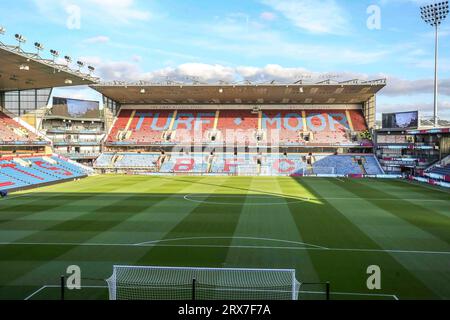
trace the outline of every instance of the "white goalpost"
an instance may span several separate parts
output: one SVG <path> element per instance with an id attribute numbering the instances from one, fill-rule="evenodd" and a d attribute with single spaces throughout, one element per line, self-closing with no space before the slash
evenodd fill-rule
<path id="1" fill-rule="evenodd" d="M 300 285 L 295 276 L 295 270 L 281 269 L 249 269 L 227 268 L 202 268 L 180 267 L 132 266 L 114 266 L 112 276 L 107 280 L 110 300 L 298 300 Z"/>

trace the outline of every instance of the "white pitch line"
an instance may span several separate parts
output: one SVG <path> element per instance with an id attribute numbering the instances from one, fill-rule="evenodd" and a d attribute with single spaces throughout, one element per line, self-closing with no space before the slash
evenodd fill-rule
<path id="1" fill-rule="evenodd" d="M 218 195 L 208 194 L 203 194 L 172 195 L 171 198 L 180 198 L 189 201 L 201 203 L 203 202 L 212 204 L 213 202 L 189 199 L 189 197 L 195 196 L 200 197 L 212 197 L 245 199 L 246 198 L 258 198 L 273 199 L 280 198 L 280 200 L 285 200 L 272 204 L 273 205 L 281 205 L 289 203 L 299 203 L 309 201 L 332 200 L 355 201 L 365 200 L 372 201 L 409 201 L 432 202 L 449 202 L 450 200 L 444 199 L 426 199 L 416 198 L 412 199 L 392 198 L 374 198 L 352 197 L 329 197 L 313 198 L 301 197 L 296 199 L 294 196 L 278 194 L 270 195 L 257 194 L 237 195 L 230 195 L 224 194 Z M 45 195 L 31 194 L 25 194 L 23 195 L 14 196 L 0 199 L 0 201 L 5 201 L 23 197 L 34 197 L 36 198 L 41 197 L 45 198 L 49 196 Z M 158 198 L 167 197 L 166 194 L 157 195 L 153 194 L 136 194 L 137 197 L 139 195 L 143 198 Z M 112 197 L 117 198 L 118 195 L 112 193 L 110 194 L 98 194 L 102 197 Z M 216 204 L 231 205 L 241 205 L 243 204 L 223 203 L 218 203 Z M 270 203 L 253 204 L 249 203 L 247 205 L 271 205 Z M 61 194 L 62 196 L 71 197 L 72 195 L 69 194 Z M 285 199 L 291 199 L 291 202 L 287 201 Z M 79 195 L 73 195 L 74 197 L 79 197 Z"/>
<path id="2" fill-rule="evenodd" d="M 137 243 L 136 246 L 154 244 L 158 244 L 162 242 L 169 242 L 185 240 L 209 240 L 226 239 L 235 240 L 233 239 L 240 240 L 249 240 L 268 241 L 286 243 L 309 246 L 317 248 L 325 249 L 329 249 L 329 248 L 321 246 L 308 243 L 279 239 L 263 238 L 253 237 L 187 237 L 189 238 L 184 238 L 166 239 Z"/>
<path id="3" fill-rule="evenodd" d="M 394 299 L 395 300 L 399 300 L 399 299 L 396 295 L 386 294 L 375 294 L 361 293 L 339 292 L 333 292 L 332 290 L 331 295 L 337 295 L 358 296 L 365 296 L 370 297 L 368 296 L 379 297 L 390 297 Z M 60 288 L 60 286 L 58 285 L 45 285 L 40 288 L 25 298 L 24 300 L 29 300 L 40 292 L 46 289 L 53 288 Z M 327 293 L 316 291 L 309 291 L 299 290 L 299 293 L 308 294 L 319 294 L 324 295 Z M 109 287 L 107 286 L 82 286 L 82 289 L 86 288 L 99 289 L 105 289 Z"/>
<path id="4" fill-rule="evenodd" d="M 308 199 L 286 200 L 291 198 L 280 197 L 280 202 L 265 202 L 263 201 L 259 203 L 245 203 L 241 202 L 237 203 L 229 202 L 218 202 L 206 200 L 195 200 L 190 197 L 200 197 L 196 194 L 191 194 L 189 195 L 185 195 L 184 198 L 187 201 L 204 204 L 226 205 L 239 206 L 245 205 L 254 206 L 268 206 L 283 205 L 297 203 L 301 203 L 310 200 Z M 211 195 L 201 195 L 201 197 L 208 198 L 212 197 L 221 198 L 232 198 L 247 199 L 245 198 L 254 199 L 273 199 L 271 200 L 277 199 L 277 196 L 271 196 L 267 197 L 263 196 L 255 196 L 251 195 L 245 196 L 233 196 Z"/>
<path id="5" fill-rule="evenodd" d="M 389 249 L 382 249 L 336 248 L 297 247 L 266 246 L 252 246 L 230 245 L 195 245 L 189 244 L 183 245 L 157 244 L 142 244 L 144 245 L 113 243 L 55 243 L 47 242 L 49 243 L 38 242 L 34 243 L 30 242 L 0 242 L 0 246 L 80 246 L 93 247 L 97 246 L 124 247 L 181 247 L 204 248 L 227 248 L 250 249 L 298 250 L 311 251 L 318 251 L 337 252 L 341 251 L 356 252 L 365 252 L 388 253 L 408 254 L 439 255 L 450 255 L 450 251 L 429 251 L 411 250 Z"/>
<path id="6" fill-rule="evenodd" d="M 48 287 L 49 286 L 43 286 L 37 290 L 25 298 L 24 300 L 28 300 L 30 299 L 37 294 Z"/>
<path id="7" fill-rule="evenodd" d="M 393 298 L 393 299 L 398 301 L 399 299 L 396 295 L 388 294 L 376 294 L 360 293 L 340 292 L 330 292 L 331 295 L 341 295 L 360 296 L 369 296 L 384 297 L 388 297 Z M 300 290 L 299 292 L 301 293 L 312 294 L 319 294 L 324 295 L 327 293 L 316 291 L 304 291 Z"/>
<path id="8" fill-rule="evenodd" d="M 45 285 L 43 286 L 28 296 L 24 299 L 25 301 L 29 300 L 34 296 L 38 294 L 40 292 L 46 289 L 51 288 L 60 288 L 60 286 L 58 285 Z M 108 288 L 108 286 L 83 286 L 80 288 Z"/>

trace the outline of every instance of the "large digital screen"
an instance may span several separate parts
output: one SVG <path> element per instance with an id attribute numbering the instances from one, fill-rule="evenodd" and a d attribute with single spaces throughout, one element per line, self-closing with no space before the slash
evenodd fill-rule
<path id="1" fill-rule="evenodd" d="M 100 111 L 99 102 L 93 101 L 81 100 L 65 98 L 55 97 L 53 99 L 53 106 L 51 112 L 52 116 L 60 116 L 69 118 L 82 119 L 100 119 Z"/>
<path id="2" fill-rule="evenodd" d="M 382 119 L 382 125 L 383 129 L 407 129 L 418 128 L 419 124 L 419 115 L 418 111 L 413 111 L 409 112 L 393 113 L 387 114 L 383 114 Z"/>

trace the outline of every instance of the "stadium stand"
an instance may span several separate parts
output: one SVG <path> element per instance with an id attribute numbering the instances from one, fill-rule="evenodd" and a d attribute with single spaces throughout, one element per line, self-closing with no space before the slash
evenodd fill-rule
<path id="1" fill-rule="evenodd" d="M 219 133 L 217 138 L 217 142 L 222 142 L 228 145 L 232 145 L 241 144 L 239 145 L 254 143 L 256 142 L 256 133 L 258 129 L 258 114 L 254 114 L 249 111 L 221 110 L 217 125 L 217 129 Z"/>
<path id="2" fill-rule="evenodd" d="M 41 141 L 42 139 L 22 126 L 17 122 L 1 111 L 0 112 L 0 143 L 8 143 L 21 144 L 32 143 L 37 141 Z"/>
<path id="3" fill-rule="evenodd" d="M 159 154 L 122 154 L 116 159 L 115 166 L 119 168 L 127 167 L 132 168 L 152 168 L 156 167 L 160 156 Z"/>
<path id="4" fill-rule="evenodd" d="M 176 111 L 154 110 L 122 110 L 107 140 L 107 144 L 118 145 L 134 144 L 145 145 L 156 145 L 188 143 L 193 144 L 201 144 L 220 143 L 228 145 L 257 145 L 279 143 L 286 146 L 299 145 L 360 145 L 362 141 L 354 141 L 352 134 L 367 130 L 367 126 L 361 111 L 353 110 L 304 111 L 300 110 L 290 111 L 281 111 L 271 110 L 260 112 L 225 110 L 216 111 L 212 110 L 199 111 L 181 110 Z"/>
<path id="5" fill-rule="evenodd" d="M 208 165 L 208 156 L 201 154 L 173 154 L 165 157 L 160 169 L 159 173 L 207 173 Z"/>
<path id="6" fill-rule="evenodd" d="M 207 143 L 210 141 L 208 133 L 214 129 L 214 124 L 216 116 L 216 112 L 207 110 L 199 112 L 195 112 L 182 110 L 179 110 L 176 115 L 176 117 L 171 131 L 175 133 L 173 137 L 172 141 L 178 143 L 191 143 L 193 144 L 198 141 L 200 143 Z"/>
<path id="7" fill-rule="evenodd" d="M 429 173 L 438 174 L 444 176 L 450 176 L 450 163 L 449 165 L 443 166 L 437 166 L 433 168 L 433 169 L 429 171 Z"/>
<path id="8" fill-rule="evenodd" d="M 333 155 L 331 156 L 312 156 L 312 169 L 315 174 L 328 174 L 345 175 L 382 174 L 382 172 L 378 165 L 376 164 L 376 160 L 374 156 L 369 156 Z"/>
<path id="9" fill-rule="evenodd" d="M 41 156 L 37 157 L 28 157 L 6 158 L 0 161 L 0 189 L 2 190 L 19 189 L 27 187 L 35 186 L 84 177 L 88 175 L 88 172 L 84 170 L 81 166 L 71 163 L 57 156 Z"/>
<path id="10" fill-rule="evenodd" d="M 383 173 L 375 157 L 370 155 L 315 155 L 293 154 L 286 155 L 278 154 L 239 154 L 227 153 L 217 154 L 197 153 L 189 154 L 177 153 L 162 155 L 155 153 L 144 154 L 130 153 L 105 153 L 96 162 L 96 168 L 133 169 L 145 169 L 164 174 L 171 174 L 175 173 L 229 175 L 247 174 L 281 176 L 333 174 L 344 176 L 349 175 L 375 175 Z"/>
<path id="11" fill-rule="evenodd" d="M 425 171 L 425 176 L 438 181 L 450 182 L 450 156 L 447 156 L 447 157 L 443 159 L 434 165 L 429 168 Z"/>

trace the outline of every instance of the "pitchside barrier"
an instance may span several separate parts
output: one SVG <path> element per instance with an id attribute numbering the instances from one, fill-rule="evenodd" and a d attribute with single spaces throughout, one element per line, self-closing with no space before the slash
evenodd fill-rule
<path id="1" fill-rule="evenodd" d="M 295 278 L 295 270 L 279 269 L 246 269 L 171 267 L 139 266 L 114 266 L 112 276 L 107 280 L 110 300 L 298 300 L 299 296 L 301 283 Z"/>

